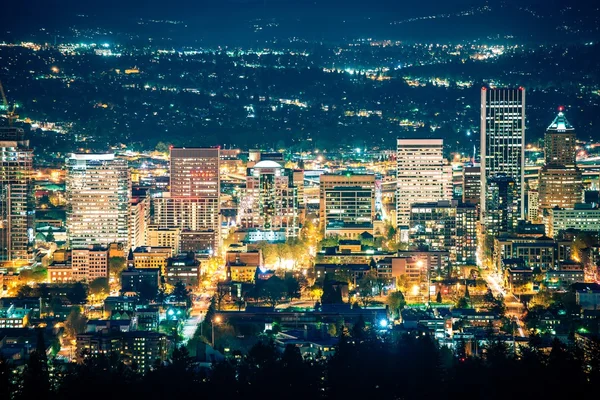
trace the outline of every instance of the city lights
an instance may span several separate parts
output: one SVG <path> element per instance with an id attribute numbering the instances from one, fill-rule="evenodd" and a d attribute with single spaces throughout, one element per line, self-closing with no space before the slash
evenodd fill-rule
<path id="1" fill-rule="evenodd" d="M 107 2 L 102 13 L 83 1 L 75 13 L 51 3 L 6 16 L 0 39 L 0 343 L 0 391 L 8 400 L 74 397 L 86 392 L 151 399 L 199 394 L 255 398 L 277 396 L 329 399 L 374 396 L 380 398 L 507 397 L 506 382 L 522 380 L 521 397 L 557 398 L 556 380 L 579 398 L 597 396 L 600 305 L 600 113 L 596 112 L 600 93 L 598 28 L 600 12 L 595 4 L 543 4 L 530 0 L 479 5 L 450 2 L 369 4 L 332 0 L 325 2 L 211 2 L 210 7 L 147 2 L 143 9 Z"/>

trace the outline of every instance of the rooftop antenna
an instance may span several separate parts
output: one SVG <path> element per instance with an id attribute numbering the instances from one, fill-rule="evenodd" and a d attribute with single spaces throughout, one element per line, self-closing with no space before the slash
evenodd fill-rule
<path id="1" fill-rule="evenodd" d="M 2 98 L 2 101 L 6 110 L 8 121 L 9 127 L 12 127 L 13 123 L 13 120 L 15 120 L 19 117 L 16 113 L 16 104 L 13 105 L 13 107 L 12 111 L 11 111 L 1 82 L 0 83 L 0 94 Z"/>

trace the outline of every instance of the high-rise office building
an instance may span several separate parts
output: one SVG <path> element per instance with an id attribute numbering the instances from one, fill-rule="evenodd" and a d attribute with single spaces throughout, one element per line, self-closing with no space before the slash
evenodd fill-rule
<path id="1" fill-rule="evenodd" d="M 349 174 L 324 174 L 319 177 L 320 203 L 320 218 L 321 226 L 326 236 L 336 234 L 341 236 L 354 238 L 364 232 L 373 233 L 373 222 L 375 218 L 375 174 Z"/>
<path id="2" fill-rule="evenodd" d="M 210 249 L 214 251 L 219 247 L 220 240 L 219 231 L 219 208 L 212 198 L 182 197 L 174 198 L 168 193 L 163 193 L 162 197 L 157 197 L 153 199 L 154 209 L 154 223 L 158 228 L 169 229 L 177 228 L 181 231 L 196 232 L 206 235 L 212 236 Z"/>
<path id="3" fill-rule="evenodd" d="M 452 196 L 452 186 L 451 177 L 448 173 L 448 164 L 443 155 L 443 139 L 397 139 L 397 192 L 396 196 L 397 224 L 401 232 L 401 240 L 405 241 L 407 237 L 403 236 L 402 231 L 408 232 L 412 205 L 417 203 L 434 202 L 441 200 L 450 200 Z"/>
<path id="4" fill-rule="evenodd" d="M 32 167 L 33 153 L 29 146 L 29 141 L 24 139 L 24 131 L 19 128 L 0 128 L 0 261 L 6 261 L 27 260 L 32 227 L 33 212 L 32 189 Z"/>
<path id="5" fill-rule="evenodd" d="M 362 232 L 367 232 L 372 235 L 373 231 L 374 207 L 374 187 L 371 189 L 365 189 L 358 187 L 337 187 L 325 190 L 325 236 L 332 235 L 338 235 L 343 237 L 356 239 Z"/>
<path id="6" fill-rule="evenodd" d="M 528 190 L 528 203 L 527 212 L 528 220 L 534 223 L 539 222 L 540 218 L 539 217 L 539 192 L 536 190 Z"/>
<path id="7" fill-rule="evenodd" d="M 220 148 L 172 148 L 170 152 L 171 169 L 170 193 L 165 193 L 160 197 L 154 199 L 154 222 L 158 227 L 167 229 L 176 228 L 189 231 L 206 232 L 214 235 L 215 248 L 219 246 L 220 240 L 220 179 L 219 175 L 220 161 Z"/>
<path id="8" fill-rule="evenodd" d="M 375 203 L 375 175 L 371 174 L 365 174 L 342 173 L 338 174 L 323 174 L 319 176 L 319 212 L 320 228 L 324 233 L 327 223 L 331 219 L 331 215 L 327 216 L 326 213 L 326 191 L 336 188 L 340 189 L 345 188 L 352 188 L 369 191 L 372 196 L 372 205 L 371 209 L 374 217 Z"/>
<path id="9" fill-rule="evenodd" d="M 519 214 L 518 204 L 515 200 L 518 192 L 518 186 L 512 177 L 502 176 L 493 176 L 488 179 L 487 184 L 487 189 L 485 193 L 485 206 L 487 210 L 484 221 L 483 221 L 487 234 L 493 236 L 497 236 L 501 233 L 511 232 L 516 228 Z"/>
<path id="10" fill-rule="evenodd" d="M 67 232 L 69 242 L 72 248 L 86 248 L 94 244 L 107 245 L 113 243 L 120 243 L 127 246 L 129 234 L 129 223 L 131 195 L 131 185 L 127 161 L 115 158 L 114 154 L 74 154 L 67 159 L 67 167 L 66 190 L 68 203 L 67 214 Z"/>
<path id="11" fill-rule="evenodd" d="M 582 175 L 576 164 L 576 140 L 575 129 L 567 120 L 561 107 L 558 114 L 552 123 L 547 129 L 545 137 L 545 164 L 539 174 L 539 208 L 544 211 L 555 207 L 564 208 L 573 208 L 575 204 L 581 202 L 583 190 Z"/>
<path id="12" fill-rule="evenodd" d="M 463 187 L 462 200 L 464 203 L 479 204 L 481 200 L 481 167 L 478 165 L 469 165 L 464 167 L 463 172 Z"/>
<path id="13" fill-rule="evenodd" d="M 247 170 L 246 186 L 239 207 L 239 219 L 241 227 L 249 231 L 247 240 L 252 241 L 266 240 L 271 241 L 282 241 L 288 238 L 298 236 L 298 222 L 297 193 L 290 175 L 281 165 L 273 161 L 260 161 Z"/>
<path id="14" fill-rule="evenodd" d="M 201 198 L 214 199 L 217 204 L 220 196 L 219 185 L 219 169 L 220 161 L 219 148 L 171 148 L 170 153 L 170 192 L 172 198 L 178 198 L 183 197 L 190 198 Z"/>
<path id="15" fill-rule="evenodd" d="M 483 87 L 481 91 L 481 196 L 481 221 L 486 222 L 488 210 L 486 200 L 489 190 L 488 183 L 491 178 L 498 176 L 512 178 L 514 182 L 515 192 L 514 200 L 517 213 L 516 217 L 523 219 L 525 215 L 524 190 L 524 162 L 525 120 L 525 89 L 521 87 L 516 89 L 497 88 L 489 88 Z"/>
<path id="16" fill-rule="evenodd" d="M 151 218 L 150 202 L 150 198 L 147 190 L 139 189 L 134 189 L 132 192 L 132 196 L 130 206 L 129 229 L 129 235 L 128 244 L 131 249 L 146 245 L 148 240 L 147 233 Z"/>
<path id="17" fill-rule="evenodd" d="M 455 200 L 449 201 L 445 200 L 431 203 L 417 203 L 412 205 L 410 219 L 410 244 L 417 249 L 431 251 L 449 251 L 451 262 L 457 264 L 475 264 L 475 260 L 477 245 L 477 210 L 476 205 L 468 203 L 460 204 Z"/>

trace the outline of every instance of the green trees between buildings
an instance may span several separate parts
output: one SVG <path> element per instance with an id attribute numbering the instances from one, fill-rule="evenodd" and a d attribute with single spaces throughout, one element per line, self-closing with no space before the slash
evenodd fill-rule
<path id="1" fill-rule="evenodd" d="M 557 398 L 556 384 L 534 384 L 514 386 L 514 382 L 526 379 L 532 382 L 568 382 L 568 394 L 574 398 L 593 398 L 600 384 L 600 353 L 597 348 L 588 350 L 588 354 L 555 341 L 548 352 L 540 351 L 533 343 L 514 351 L 501 342 L 492 341 L 487 347 L 484 356 L 469 356 L 464 345 L 453 352 L 444 346 L 440 347 L 430 336 L 405 335 L 394 340 L 383 340 L 362 321 L 358 321 L 348 334 L 342 333 L 334 355 L 325 359 L 317 353 L 313 359 L 303 359 L 298 347 L 290 345 L 280 352 L 269 339 L 261 340 L 244 355 L 215 363 L 210 370 L 201 370 L 185 348 L 175 349 L 168 363 L 156 363 L 153 369 L 144 375 L 138 372 L 135 367 L 123 364 L 116 355 L 103 355 L 88 359 L 82 364 L 70 364 L 57 368 L 47 361 L 42 350 L 34 350 L 21 374 L 9 361 L 0 359 L 0 394 L 6 400 L 37 399 L 79 400 L 82 393 L 93 393 L 95 398 L 108 398 L 117 391 L 120 398 L 163 399 L 172 397 L 175 389 L 178 395 L 191 397 L 201 393 L 205 396 L 220 398 L 277 399 L 283 394 L 293 400 L 320 399 L 369 399 L 377 392 L 377 398 L 414 400 L 431 398 L 504 400 L 517 390 L 520 398 Z M 330 326 L 331 333 L 339 330 Z"/>

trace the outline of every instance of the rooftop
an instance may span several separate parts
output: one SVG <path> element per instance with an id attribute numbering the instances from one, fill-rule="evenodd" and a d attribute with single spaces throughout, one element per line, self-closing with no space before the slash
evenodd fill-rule
<path id="1" fill-rule="evenodd" d="M 282 168 L 282 167 L 279 163 L 269 160 L 263 160 L 265 161 L 261 161 L 256 164 L 255 164 L 253 168 L 278 168 Z"/>
<path id="2" fill-rule="evenodd" d="M 574 130 L 573 126 L 569 123 L 564 114 L 562 108 L 559 108 L 559 112 L 553 121 L 547 129 L 547 131 L 563 132 L 570 131 Z"/>

